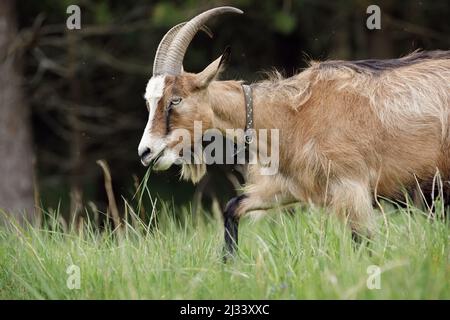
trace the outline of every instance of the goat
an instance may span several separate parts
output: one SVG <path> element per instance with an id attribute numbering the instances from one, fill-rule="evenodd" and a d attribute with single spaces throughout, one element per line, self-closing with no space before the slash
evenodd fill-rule
<path id="1" fill-rule="evenodd" d="M 308 68 L 288 79 L 276 75 L 267 80 L 252 84 L 254 130 L 275 128 L 279 130 L 279 171 L 274 175 L 269 176 L 260 174 L 261 164 L 249 165 L 243 194 L 231 200 L 224 209 L 225 244 L 227 253 L 232 254 L 236 250 L 239 218 L 248 213 L 298 202 L 306 202 L 325 207 L 346 221 L 355 236 L 369 237 L 374 233 L 376 212 L 373 205 L 378 195 L 397 200 L 404 192 L 429 183 L 438 172 L 447 187 L 450 176 L 450 141 L 449 118 L 450 96 L 450 51 L 416 52 L 402 58 L 388 60 L 337 61 L 311 62 Z M 221 7 L 209 10 L 171 29 L 162 40 L 157 50 L 152 77 L 147 84 L 145 98 L 149 112 L 149 119 L 138 149 L 142 163 L 147 166 L 153 161 L 155 170 L 165 170 L 175 163 L 182 163 L 182 176 L 195 182 L 199 180 L 206 170 L 204 164 L 190 164 L 182 161 L 180 152 L 174 149 L 179 140 L 173 133 L 180 127 L 192 133 L 195 121 L 201 121 L 204 130 L 215 128 L 223 132 L 231 128 L 244 128 L 246 124 L 246 109 L 242 81 L 222 81 L 216 80 L 229 56 L 227 51 L 198 74 L 185 72 L 182 67 L 183 58 L 189 44 L 196 33 L 213 16 L 224 13 L 243 13 L 238 9 L 231 7 Z"/>

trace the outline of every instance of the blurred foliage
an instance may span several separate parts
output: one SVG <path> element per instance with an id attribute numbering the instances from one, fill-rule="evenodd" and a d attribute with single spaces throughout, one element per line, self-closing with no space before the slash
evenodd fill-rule
<path id="1" fill-rule="evenodd" d="M 94 11 L 93 9 L 95 19 L 94 20 L 95 23 L 100 24 L 107 24 L 113 22 L 113 15 L 107 2 L 99 2 L 94 5 Z"/>
<path id="2" fill-rule="evenodd" d="M 292 32 L 296 25 L 296 18 L 292 15 L 288 13 L 284 12 L 278 12 L 274 14 L 273 24 L 275 29 L 275 30 L 280 31 L 279 32 L 284 34 L 288 34 Z"/>
<path id="3" fill-rule="evenodd" d="M 155 5 L 152 16 L 152 22 L 155 26 L 171 28 L 173 26 L 181 22 L 184 18 L 182 10 L 178 9 L 179 8 L 172 3 L 166 2 L 162 2 Z"/>
<path id="4" fill-rule="evenodd" d="M 19 0 L 18 5 L 18 20 L 22 33 L 29 31 L 40 17 L 44 17 L 41 27 L 33 30 L 37 35 L 24 54 L 24 85 L 33 113 L 34 136 L 40 189 L 44 205 L 55 206 L 61 198 L 65 207 L 74 183 L 84 190 L 83 203 L 92 200 L 98 203 L 105 200 L 101 173 L 94 160 L 105 158 L 110 164 L 117 195 L 132 196 L 133 175 L 141 178 L 146 171 L 140 165 L 136 150 L 148 115 L 142 97 L 146 83 L 151 75 L 152 60 L 159 41 L 171 26 L 183 21 L 206 9 L 221 5 L 231 5 L 244 9 L 245 15 L 227 15 L 216 18 L 208 24 L 214 33 L 213 40 L 200 33 L 193 41 L 187 53 L 184 64 L 187 71 L 199 72 L 228 45 L 232 45 L 232 58 L 224 77 L 253 81 L 263 78 L 261 71 L 277 68 L 288 76 L 306 66 L 306 60 L 332 58 L 351 59 L 399 57 L 417 48 L 432 49 L 449 49 L 449 19 L 450 13 L 448 1 L 378 1 L 382 14 L 382 30 L 366 30 L 366 8 L 373 2 L 368 0 L 291 0 L 261 1 L 257 0 L 203 1 L 190 0 L 162 1 L 138 0 L 129 1 L 71 0 Z M 179 182 L 177 175 L 177 168 L 165 173 L 151 176 L 149 188 L 152 192 L 177 203 L 185 203 L 192 199 L 193 188 L 190 183 Z M 72 31 L 65 30 L 68 4 L 79 4 L 82 14 L 82 30 Z M 218 179 L 212 179 L 216 195 L 226 198 L 233 193 L 229 185 Z"/>

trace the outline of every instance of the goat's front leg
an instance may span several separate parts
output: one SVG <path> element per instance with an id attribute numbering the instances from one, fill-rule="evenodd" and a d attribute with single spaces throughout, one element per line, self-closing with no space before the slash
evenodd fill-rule
<path id="1" fill-rule="evenodd" d="M 246 196 L 245 194 L 232 198 L 227 204 L 223 214 L 224 222 L 224 230 L 225 250 L 224 261 L 226 261 L 228 257 L 232 257 L 237 249 L 238 239 L 238 233 L 239 217 L 237 213 L 237 209 L 242 201 Z"/>
<path id="2" fill-rule="evenodd" d="M 248 189 L 246 193 L 231 199 L 226 206 L 223 214 L 224 220 L 224 232 L 225 248 L 224 261 L 226 262 L 228 258 L 233 257 L 236 251 L 238 242 L 238 226 L 240 217 L 246 213 L 254 211 L 267 210 L 272 208 L 289 204 L 296 201 L 292 196 L 282 192 L 278 189 L 274 188 L 273 182 L 270 190 L 266 184 L 255 185 Z"/>

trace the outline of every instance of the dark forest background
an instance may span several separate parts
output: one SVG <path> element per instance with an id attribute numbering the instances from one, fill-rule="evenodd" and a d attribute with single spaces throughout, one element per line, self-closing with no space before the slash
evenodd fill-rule
<path id="1" fill-rule="evenodd" d="M 400 57 L 416 49 L 450 49 L 450 6 L 448 0 L 428 1 L 391 1 L 355 0 L 339 1 L 317 0 L 289 0 L 271 1 L 249 0 L 210 1 L 92 0 L 0 0 L 0 150 L 3 160 L 0 166 L 0 207 L 20 211 L 36 204 L 45 209 L 60 207 L 60 212 L 68 215 L 92 202 L 102 209 L 107 203 L 102 171 L 95 161 L 104 158 L 110 165 L 116 197 L 132 197 L 134 186 L 146 173 L 137 156 L 137 147 L 147 120 L 147 112 L 143 98 L 145 86 L 151 74 L 153 58 L 159 41 L 170 27 L 204 10 L 221 5 L 233 5 L 245 11 L 244 15 L 223 15 L 208 24 L 214 34 L 213 40 L 199 32 L 188 50 L 184 64 L 186 71 L 198 72 L 218 56 L 228 44 L 232 47 L 231 61 L 223 77 L 255 81 L 264 77 L 263 72 L 276 68 L 288 76 L 304 68 L 308 60 L 386 58 Z M 233 169 L 216 168 L 196 187 L 178 180 L 178 167 L 167 172 L 151 175 L 149 185 L 152 195 L 179 205 L 191 205 L 190 200 L 204 198 L 207 207 L 213 198 L 221 205 L 233 194 L 232 186 L 236 183 Z M 81 30 L 66 30 L 66 7 L 75 3 L 81 7 Z M 381 9 L 381 30 L 366 29 L 367 7 L 376 3 Z"/>

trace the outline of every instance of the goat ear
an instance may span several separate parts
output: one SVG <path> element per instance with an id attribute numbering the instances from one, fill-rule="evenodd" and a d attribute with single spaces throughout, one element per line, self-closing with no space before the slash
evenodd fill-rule
<path id="1" fill-rule="evenodd" d="M 198 86 L 201 88 L 206 88 L 212 80 L 214 80 L 220 73 L 223 70 L 224 66 L 229 59 L 231 49 L 228 45 L 225 49 L 222 55 L 205 68 L 205 69 L 196 75 Z"/>

